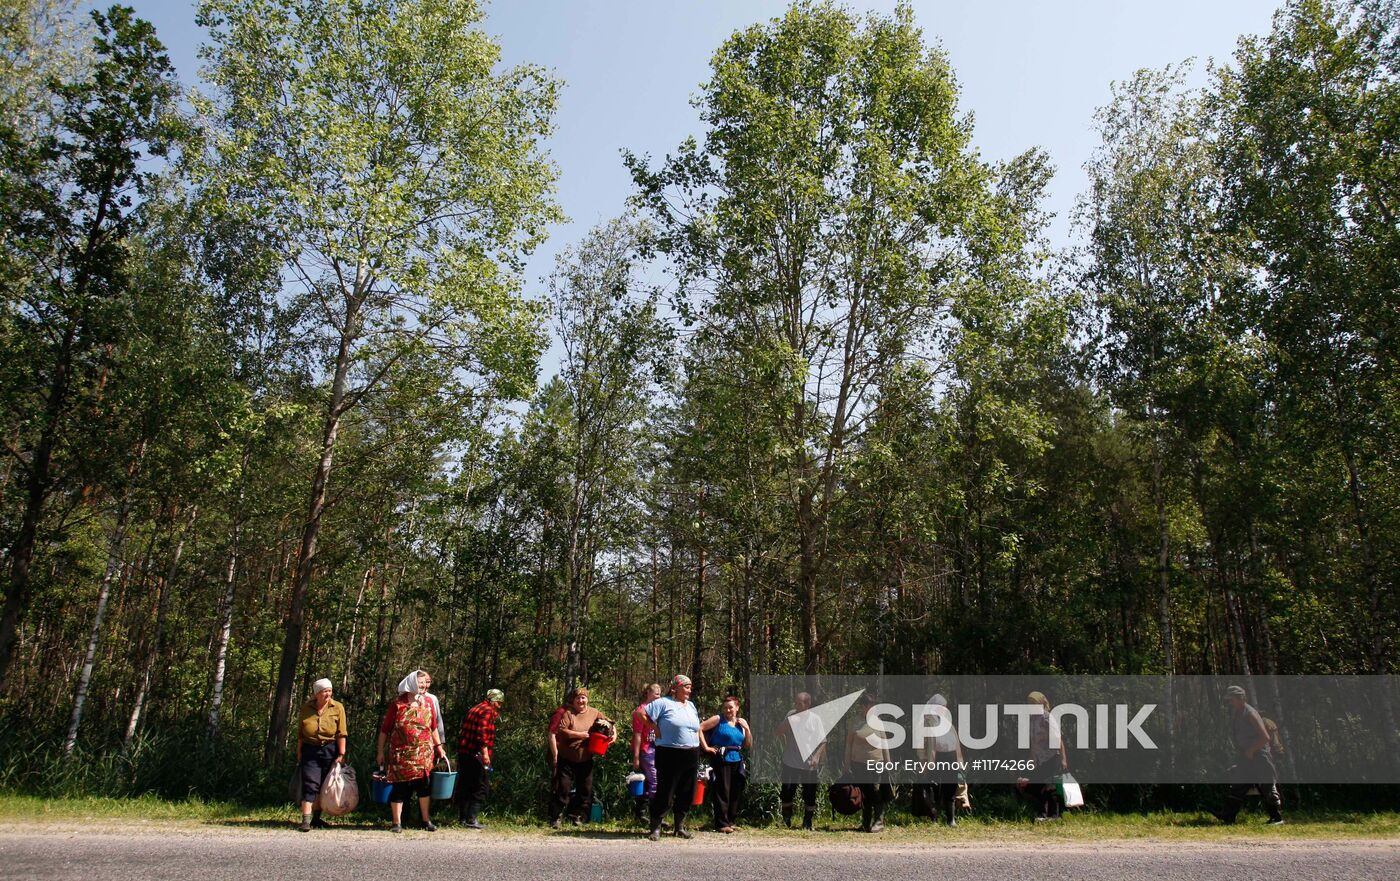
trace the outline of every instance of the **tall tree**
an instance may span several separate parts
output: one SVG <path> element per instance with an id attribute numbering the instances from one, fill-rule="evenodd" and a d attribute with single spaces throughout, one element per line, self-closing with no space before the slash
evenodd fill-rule
<path id="1" fill-rule="evenodd" d="M 568 589 L 565 688 L 572 687 L 579 672 L 588 605 L 600 557 L 633 541 L 622 526 L 628 510 L 639 504 L 639 478 L 647 450 L 645 433 L 656 382 L 666 367 L 667 331 L 657 316 L 655 296 L 645 293 L 634 269 L 645 243 L 646 231 L 629 220 L 617 220 L 593 230 L 580 245 L 561 254 L 549 285 L 556 331 L 563 350 L 560 375 L 572 412 L 561 458 L 569 463 L 569 500 L 564 513 L 567 544 L 563 568 Z"/>
<path id="2" fill-rule="evenodd" d="M 1114 100 L 1096 114 L 1102 145 L 1088 166 L 1091 186 L 1080 207 L 1088 238 L 1087 285 L 1094 291 L 1105 319 L 1103 375 L 1115 406 L 1140 430 L 1146 447 L 1156 524 L 1154 574 L 1162 671 L 1176 673 L 1177 655 L 1173 636 L 1172 553 L 1169 515 L 1182 475 L 1172 473 L 1170 463 L 1182 459 L 1189 389 L 1198 379 L 1192 365 L 1201 361 L 1213 304 L 1239 274 L 1230 264 L 1231 250 L 1218 238 L 1220 181 L 1205 134 L 1199 94 L 1183 90 L 1181 68 L 1160 72 L 1142 71 L 1114 89 Z"/>
<path id="3" fill-rule="evenodd" d="M 945 54 L 925 45 L 908 6 L 900 5 L 892 16 L 859 17 L 833 4 L 801 2 L 772 22 L 737 32 L 717 51 L 699 102 L 708 131 L 702 145 L 691 141 L 655 172 L 630 159 L 644 201 L 663 225 L 663 246 L 679 267 L 685 314 L 741 360 L 761 365 L 767 380 L 754 391 L 768 395 L 781 455 L 789 523 L 797 548 L 796 592 L 805 670 L 815 674 L 836 624 L 823 607 L 831 571 L 831 517 L 843 502 L 849 449 L 866 427 L 873 395 L 892 370 L 905 361 L 939 357 L 947 342 L 939 326 L 960 297 L 977 297 L 1015 275 L 994 267 L 998 255 L 1017 246 L 1022 231 L 1007 200 L 997 198 L 998 171 L 980 162 L 970 145 L 970 123 L 956 113 L 957 88 Z M 1029 154 L 1013 163 L 1013 170 L 1041 165 L 1039 155 Z"/>
<path id="4" fill-rule="evenodd" d="M 1399 633 L 1394 542 L 1380 540 L 1376 531 L 1394 533 L 1398 499 L 1393 473 L 1394 450 L 1400 439 L 1400 350 L 1395 301 L 1400 278 L 1400 164 L 1396 151 L 1396 120 L 1400 118 L 1400 5 L 1390 0 L 1293 0 L 1277 14 L 1270 35 L 1242 40 L 1233 65 L 1220 71 L 1217 86 L 1220 157 L 1230 179 L 1229 220 L 1252 239 L 1263 272 L 1250 300 L 1240 302 L 1242 319 L 1264 338 L 1269 365 L 1270 395 L 1301 449 L 1294 475 L 1306 474 L 1310 461 L 1331 461 L 1309 494 L 1330 494 L 1329 486 L 1344 486 L 1361 588 L 1355 626 L 1369 635 L 1364 667 L 1375 674 L 1390 670 Z"/>
<path id="5" fill-rule="evenodd" d="M 496 72 L 500 49 L 478 27 L 482 13 L 474 0 L 386 0 L 369 4 L 347 0 L 204 0 L 197 19 L 210 30 L 212 43 L 202 51 L 218 96 L 204 107 L 220 121 L 214 174 L 232 199 L 244 199 L 249 217 L 270 225 L 284 241 L 286 280 L 309 304 L 307 331 L 323 344 L 317 368 L 325 379 L 319 456 L 313 469 L 264 754 L 269 763 L 282 753 L 304 633 L 304 616 L 342 420 L 395 371 L 418 369 L 439 379 L 444 395 L 517 397 L 532 375 L 539 342 L 532 312 L 516 296 L 518 262 L 557 214 L 549 198 L 554 172 L 538 147 L 550 128 L 557 84 L 537 68 L 523 66 Z"/>
<path id="6" fill-rule="evenodd" d="M 132 234 L 136 209 L 155 179 L 154 161 L 166 157 L 182 128 L 175 111 L 177 92 L 170 62 L 150 25 L 124 6 L 93 14 L 95 60 L 91 75 L 57 85 L 55 97 L 59 108 L 56 127 L 6 160 L 30 171 L 26 185 L 13 191 L 4 208 L 10 246 L 31 271 L 4 277 L 4 340 L 11 355 L 0 378 L 8 411 L 20 417 L 6 426 L 20 441 L 8 451 L 23 477 L 22 515 L 9 546 L 8 578 L 0 621 L 0 683 L 9 671 L 17 631 L 31 601 L 34 554 L 47 504 L 66 471 L 92 465 L 88 450 L 73 447 L 74 438 L 91 427 L 88 396 L 100 394 L 112 357 L 128 329 L 127 237 Z"/>

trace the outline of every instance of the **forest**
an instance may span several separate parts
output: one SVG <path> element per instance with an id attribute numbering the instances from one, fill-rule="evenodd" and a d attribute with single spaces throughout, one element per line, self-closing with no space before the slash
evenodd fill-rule
<path id="1" fill-rule="evenodd" d="M 1074 245 L 1051 247 L 1043 192 L 1057 168 L 1028 131 L 1025 153 L 995 164 L 980 157 L 954 69 L 905 6 L 885 16 L 807 0 L 722 42 L 697 93 L 698 134 L 662 157 L 625 153 L 634 193 L 612 219 L 565 246 L 547 280 L 526 277 L 524 261 L 562 219 L 548 151 L 561 84 L 543 65 L 505 66 L 476 0 L 200 0 L 202 84 L 181 83 L 154 28 L 122 5 L 85 15 L 74 0 L 0 0 L 0 720 L 0 788 L 239 797 L 277 789 L 291 764 L 289 715 L 325 675 L 352 719 L 352 756 L 368 761 L 371 728 L 406 671 L 430 670 L 451 730 L 491 686 L 508 695 L 500 726 L 522 762 L 538 761 L 545 720 L 569 684 L 588 683 L 598 705 L 625 715 L 644 684 L 687 672 L 706 713 L 755 674 L 1400 673 L 1400 364 L 1400 5 L 1392 0 L 1291 0 L 1226 60 L 1137 72 L 1091 120 L 1098 142 L 1074 215 Z M 173 753 L 203 756 L 204 774 L 170 766 Z"/>

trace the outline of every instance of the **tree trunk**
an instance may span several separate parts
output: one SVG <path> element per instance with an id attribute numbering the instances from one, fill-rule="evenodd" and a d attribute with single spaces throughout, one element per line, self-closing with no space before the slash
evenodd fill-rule
<path id="1" fill-rule="evenodd" d="M 164 578 L 160 581 L 157 594 L 155 630 L 150 651 L 146 660 L 131 715 L 123 739 L 123 750 L 128 749 L 140 722 L 145 702 L 150 689 L 155 667 L 163 651 L 164 631 L 168 613 L 169 597 L 171 593 L 188 532 L 193 527 L 198 515 L 198 506 L 193 506 L 186 526 L 180 531 Z"/>
<path id="2" fill-rule="evenodd" d="M 264 765 L 270 767 L 279 760 L 284 750 L 291 705 L 303 638 L 305 602 L 316 563 L 316 553 L 338 433 L 346 404 L 346 387 L 351 357 L 351 346 L 354 336 L 355 314 L 350 310 L 343 325 L 337 353 L 335 373 L 325 416 L 320 456 L 311 484 L 307 518 L 303 530 L 290 606 L 287 616 L 278 676 L 264 751 Z M 362 267 L 357 279 L 357 297 L 366 275 Z"/>
<path id="3" fill-rule="evenodd" d="M 694 691 L 701 692 L 704 675 L 703 664 L 705 595 L 706 583 L 706 551 L 701 546 L 697 551 L 696 585 L 693 652 L 691 670 Z"/>
<path id="4" fill-rule="evenodd" d="M 350 685 L 352 668 L 354 664 L 359 626 L 359 617 L 364 596 L 373 575 L 374 570 L 371 566 L 366 569 L 354 606 L 350 634 L 342 677 L 341 687 L 342 691 L 347 691 Z M 449 626 L 449 636 L 452 630 Z"/>
<path id="5" fill-rule="evenodd" d="M 0 616 L 0 686 L 4 685 L 9 671 L 19 626 L 32 598 L 31 567 L 44 507 L 52 489 L 51 474 L 52 459 L 69 392 L 72 352 L 77 332 L 77 324 L 73 321 L 66 330 L 60 348 L 54 374 L 48 390 L 43 427 L 28 469 L 25 507 L 16 539 L 10 549 L 10 575 Z"/>
<path id="6" fill-rule="evenodd" d="M 95 659 L 112 583 L 121 567 L 121 557 L 129 513 L 130 477 L 123 492 L 109 546 L 104 574 L 99 586 L 97 606 L 83 665 L 80 671 L 73 709 L 63 748 L 65 755 L 71 755 L 76 745 L 78 733 L 95 663 Z M 144 453 L 144 444 L 137 451 L 137 462 Z M 135 462 L 131 470 L 134 476 Z"/>
<path id="7" fill-rule="evenodd" d="M 812 500 L 810 490 L 799 489 L 799 576 L 798 585 L 801 637 L 804 653 L 804 672 L 810 676 L 818 673 L 819 657 L 817 611 L 817 566 L 812 523 Z"/>

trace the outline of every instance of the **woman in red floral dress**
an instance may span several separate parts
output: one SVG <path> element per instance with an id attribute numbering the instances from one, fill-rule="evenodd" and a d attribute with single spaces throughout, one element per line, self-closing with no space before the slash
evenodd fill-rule
<path id="1" fill-rule="evenodd" d="M 393 824 L 391 832 L 402 832 L 402 811 L 404 802 L 411 796 L 417 796 L 425 831 L 437 831 L 429 816 L 431 772 L 435 757 L 440 755 L 446 760 L 446 752 L 438 734 L 438 721 L 434 707 L 420 692 L 418 681 L 419 671 L 414 670 L 399 683 L 397 699 L 391 703 L 381 722 L 375 762 L 386 769 L 387 779 L 393 786 L 390 803 Z"/>

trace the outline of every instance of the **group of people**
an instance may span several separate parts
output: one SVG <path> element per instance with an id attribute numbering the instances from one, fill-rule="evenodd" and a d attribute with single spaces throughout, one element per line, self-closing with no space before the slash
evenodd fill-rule
<path id="1" fill-rule="evenodd" d="M 691 698 L 693 683 L 686 675 L 676 674 L 665 696 L 659 683 L 646 686 L 632 715 L 631 759 L 634 772 L 643 775 L 642 792 L 634 797 L 634 820 L 647 822 L 649 840 L 659 840 L 669 813 L 671 834 L 685 839 L 693 836 L 686 824 L 701 773 L 702 759 L 707 759 L 715 832 L 734 833 L 747 774 L 743 750 L 752 746 L 753 738 L 748 722 L 740 715 L 740 700 L 731 694 L 722 701 L 720 713 L 703 720 Z M 618 739 L 614 723 L 587 705 L 588 689 L 578 687 L 569 693 L 565 706 L 555 713 L 549 728 L 549 746 L 553 770 L 550 824 L 559 829 L 566 813 L 574 824 L 582 823 L 582 811 L 592 802 L 592 775 L 594 756 L 585 751 L 583 745 L 594 731 L 604 731 L 610 744 Z"/>
<path id="2" fill-rule="evenodd" d="M 819 717 L 808 712 L 814 702 L 810 693 L 801 692 L 794 696 L 793 706 L 773 732 L 783 743 L 781 758 L 783 783 L 780 789 L 780 809 L 783 823 L 791 828 L 795 817 L 797 795 L 800 790 L 803 808 L 802 829 L 813 830 L 821 773 L 828 760 L 826 735 Z M 933 772 L 926 783 L 917 784 L 913 790 L 914 814 L 936 819 L 943 817 L 950 826 L 956 826 L 960 791 L 966 805 L 966 788 L 954 770 Z M 843 776 L 872 762 L 887 767 L 891 758 L 888 750 L 872 745 L 877 733 L 870 725 L 866 711 L 862 725 L 848 728 L 841 754 L 840 769 Z M 883 830 L 885 814 L 894 797 L 894 788 L 887 774 L 880 774 L 872 781 L 855 784 L 837 784 L 842 787 L 853 786 L 860 792 L 861 830 L 876 834 Z M 962 749 L 954 730 L 929 740 L 918 756 L 928 763 L 962 761 Z M 862 709 L 867 711 L 880 702 L 880 698 L 871 690 L 861 696 Z M 946 706 L 948 701 L 940 694 L 933 697 L 929 703 Z M 816 744 L 815 748 L 804 752 L 803 744 Z"/>
<path id="3" fill-rule="evenodd" d="M 702 720 L 691 698 L 693 683 L 686 675 L 676 674 L 664 696 L 660 684 L 648 684 L 632 714 L 631 766 L 642 778 L 641 792 L 634 795 L 634 820 L 647 823 L 649 840 L 659 840 L 670 814 L 672 835 L 688 839 L 694 834 L 686 825 L 699 780 L 708 779 L 714 832 L 734 833 L 748 774 L 745 751 L 753 747 L 753 734 L 736 695 L 725 696 L 718 713 Z M 416 797 L 424 831 L 437 831 L 430 818 L 432 769 L 437 759 L 447 760 L 445 726 L 429 673 L 417 669 L 403 678 L 377 729 L 376 765 L 390 786 L 391 832 L 402 832 L 404 802 Z M 548 816 L 551 827 L 582 823 L 592 803 L 596 753 L 589 741 L 612 745 L 619 739 L 615 723 L 589 704 L 589 689 L 576 686 L 550 718 L 546 739 L 551 769 Z M 334 764 L 345 762 L 348 727 L 344 706 L 333 699 L 330 679 L 318 679 L 300 710 L 298 736 L 301 832 L 325 826 L 317 806 L 321 785 Z M 772 734 L 782 742 L 781 818 L 785 826 L 793 826 L 799 790 L 803 806 L 802 829 L 812 830 L 822 770 L 827 764 L 827 739 L 809 693 L 801 692 Z M 1232 736 L 1239 755 L 1226 807 L 1212 813 L 1223 822 L 1233 824 L 1250 789 L 1259 790 L 1271 824 L 1283 823 L 1273 755 L 1278 740 L 1238 685 L 1225 691 L 1231 710 Z M 480 814 L 488 799 L 497 721 L 505 695 L 494 687 L 465 716 L 457 741 L 458 782 L 455 793 L 462 825 L 482 829 Z M 1069 769 L 1068 755 L 1045 695 L 1037 690 L 1026 697 L 1046 711 L 1032 717 L 1030 735 L 1031 776 L 1016 781 L 1040 820 L 1056 820 L 1062 812 L 1054 780 Z M 959 806 L 968 807 L 966 783 L 952 770 L 937 772 L 913 789 L 914 813 L 956 826 Z M 843 771 L 890 763 L 888 751 L 873 745 L 878 739 L 868 721 L 848 729 L 840 764 Z M 858 784 L 862 831 L 880 832 L 895 790 L 886 776 Z M 919 759 L 961 765 L 964 758 L 956 729 L 927 741 Z M 861 698 L 865 710 L 880 702 L 869 690 Z M 946 697 L 934 694 L 929 704 L 947 706 Z"/>
<path id="4" fill-rule="evenodd" d="M 393 833 L 402 833 L 404 803 L 416 799 L 424 831 L 434 832 L 437 828 L 431 819 L 431 775 L 437 759 L 447 760 L 446 731 L 438 698 L 430 692 L 432 677 L 428 672 L 416 669 L 399 681 L 396 699 L 389 704 L 378 728 L 375 761 L 377 772 L 390 787 L 389 802 Z M 299 713 L 298 748 L 302 819 L 299 829 L 304 832 L 326 825 L 317 806 L 321 786 L 332 765 L 345 762 L 348 727 L 344 707 L 332 698 L 332 681 L 322 678 L 312 684 L 313 697 L 303 704 Z M 494 687 L 466 715 L 458 741 L 458 785 L 456 790 L 462 824 L 481 829 L 478 815 L 487 798 L 496 720 L 505 695 Z"/>

